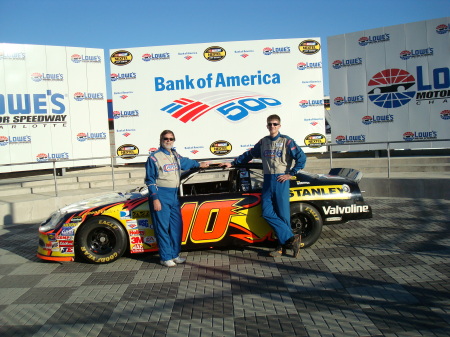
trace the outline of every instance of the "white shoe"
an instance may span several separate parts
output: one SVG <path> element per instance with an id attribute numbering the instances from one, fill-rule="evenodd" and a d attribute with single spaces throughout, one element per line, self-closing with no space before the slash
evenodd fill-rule
<path id="1" fill-rule="evenodd" d="M 186 259 L 181 257 L 177 257 L 171 260 L 173 261 L 173 262 L 177 264 L 182 264 L 186 262 Z"/>
<path id="2" fill-rule="evenodd" d="M 176 263 L 172 260 L 162 261 L 162 260 L 160 261 L 161 265 L 168 267 L 172 267 L 176 266 Z"/>

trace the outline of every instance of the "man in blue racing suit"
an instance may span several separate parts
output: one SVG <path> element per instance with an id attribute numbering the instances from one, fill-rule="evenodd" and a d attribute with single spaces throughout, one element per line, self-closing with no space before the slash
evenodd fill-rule
<path id="1" fill-rule="evenodd" d="M 192 168 L 200 167 L 204 168 L 210 165 L 206 162 L 198 163 L 197 161 L 184 157 L 180 156 L 173 148 L 175 137 L 172 131 L 168 130 L 164 130 L 160 136 L 160 148 L 149 156 L 145 166 L 146 170 L 145 184 L 149 187 L 149 204 L 153 226 L 155 233 L 162 265 L 168 267 L 172 267 L 178 264 L 183 263 L 187 260 L 179 256 L 181 249 L 182 225 L 182 220 L 178 195 L 178 191 L 180 183 L 180 170 L 188 170 Z"/>
<path id="2" fill-rule="evenodd" d="M 304 168 L 306 161 L 306 156 L 300 147 L 288 136 L 280 134 L 279 130 L 281 126 L 279 115 L 270 115 L 267 119 L 267 127 L 270 135 L 263 138 L 250 150 L 237 157 L 232 163 L 222 163 L 223 166 L 230 167 L 236 164 L 240 164 L 247 163 L 254 158 L 261 158 L 263 166 L 264 176 L 262 195 L 262 215 L 275 232 L 279 242 L 279 244 L 275 251 L 271 252 L 269 256 L 279 257 L 289 248 L 293 250 L 293 257 L 297 257 L 301 246 L 301 239 L 300 235 L 294 235 L 290 224 L 289 181 L 300 169 Z M 295 165 L 291 168 L 293 160 Z"/>

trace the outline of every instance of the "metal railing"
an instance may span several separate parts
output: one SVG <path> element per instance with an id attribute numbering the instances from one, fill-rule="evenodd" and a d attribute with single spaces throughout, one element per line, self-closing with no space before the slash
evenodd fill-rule
<path id="1" fill-rule="evenodd" d="M 126 159 L 132 156 L 128 155 L 123 156 L 111 156 L 95 157 L 71 159 L 54 160 L 50 160 L 38 162 L 26 162 L 20 163 L 0 164 L 0 167 L 43 164 L 52 163 L 53 177 L 56 197 L 58 195 L 57 170 L 60 169 L 72 168 L 76 166 L 64 166 L 64 163 L 76 161 L 76 162 L 85 161 L 91 161 L 105 159 L 109 159 L 111 169 L 112 189 L 115 190 L 115 175 L 114 166 L 125 166 L 127 163 L 119 164 L 115 163 L 117 158 Z M 330 165 L 330 169 L 333 168 L 333 147 L 354 146 L 362 146 L 380 144 L 386 144 L 386 148 L 368 149 L 371 151 L 387 150 L 387 172 L 388 178 L 390 178 L 391 172 L 391 158 L 390 153 L 392 149 L 391 144 L 407 144 L 409 145 L 421 142 L 425 143 L 450 141 L 450 139 L 441 139 L 439 140 L 416 140 L 412 142 L 402 141 L 380 142 L 372 142 L 340 144 L 327 144 L 322 146 L 327 149 L 325 152 L 329 153 Z M 225 161 L 231 158 L 225 158 L 221 159 L 217 158 L 206 158 L 201 161 L 206 161 L 210 160 L 215 161 Z M 147 158 L 148 154 L 143 155 L 132 155 L 133 158 L 138 157 L 143 157 Z M 75 167 L 97 166 L 99 165 L 81 165 Z M 428 150 L 433 150 L 439 148 L 421 148 Z M 129 164 L 139 164 L 143 162 L 132 162 Z M 442 147 L 438 149 L 447 149 L 450 147 Z M 368 150 L 355 150 L 359 152 L 366 151 Z M 341 150 L 336 150 L 336 152 L 346 152 Z M 310 148 L 307 146 L 300 146 L 303 148 Z M 0 173 L 1 174 L 6 174 L 9 172 Z"/>

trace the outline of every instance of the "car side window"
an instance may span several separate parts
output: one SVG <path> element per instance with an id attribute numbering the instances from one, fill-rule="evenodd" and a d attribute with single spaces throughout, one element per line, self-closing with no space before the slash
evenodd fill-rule
<path id="1" fill-rule="evenodd" d="M 210 170 L 198 172 L 197 174 L 193 175 L 188 179 L 182 183 L 180 190 L 180 194 L 185 196 L 194 195 L 199 195 L 221 193 L 227 193 L 231 192 L 232 187 L 230 183 L 229 175 L 229 171 L 219 169 L 217 170 Z"/>

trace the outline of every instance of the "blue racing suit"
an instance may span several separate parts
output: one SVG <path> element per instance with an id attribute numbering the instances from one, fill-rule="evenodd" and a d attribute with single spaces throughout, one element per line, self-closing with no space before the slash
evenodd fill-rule
<path id="1" fill-rule="evenodd" d="M 295 175 L 300 169 L 304 168 L 306 161 L 306 156 L 300 147 L 289 137 L 279 133 L 274 137 L 267 136 L 261 139 L 253 148 L 236 158 L 231 165 L 247 163 L 254 158 L 261 158 L 263 166 L 264 176 L 262 195 L 262 215 L 275 232 L 280 244 L 283 245 L 294 235 L 291 228 L 290 221 L 290 214 L 289 191 L 290 185 L 289 180 L 282 182 L 277 181 L 278 176 L 286 174 Z M 291 168 L 293 160 L 295 165 Z"/>
<path id="2" fill-rule="evenodd" d="M 199 162 L 181 156 L 174 150 L 169 151 L 161 147 L 149 156 L 145 166 L 146 170 L 145 184 L 149 187 L 149 204 L 153 226 L 155 233 L 159 249 L 159 253 L 162 261 L 166 261 L 178 257 L 181 250 L 182 220 L 178 196 L 178 192 L 180 181 L 180 170 L 186 170 L 200 166 Z M 161 206 L 161 211 L 154 211 L 153 200 L 159 199 Z"/>

